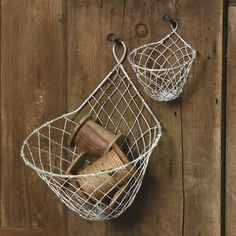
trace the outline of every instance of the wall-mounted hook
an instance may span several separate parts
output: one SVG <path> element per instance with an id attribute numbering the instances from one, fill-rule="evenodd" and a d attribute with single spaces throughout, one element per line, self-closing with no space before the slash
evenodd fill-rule
<path id="1" fill-rule="evenodd" d="M 112 48 L 113 55 L 118 64 L 118 65 L 122 63 L 126 57 L 127 49 L 127 48 L 124 42 L 113 33 L 109 33 L 107 36 L 107 39 L 108 41 L 113 43 L 113 50 Z M 118 57 L 116 52 L 117 48 L 116 47 L 118 46 L 122 46 L 123 48 L 123 53 L 120 59 L 117 59 L 120 57 Z"/>
<path id="2" fill-rule="evenodd" d="M 109 33 L 107 36 L 107 40 L 113 43 L 115 43 L 120 42 L 120 41 L 117 36 L 113 33 Z"/>
<path id="3" fill-rule="evenodd" d="M 166 13 L 167 14 L 163 15 L 162 19 L 167 22 L 171 24 L 174 29 L 177 25 L 177 21 L 173 20 L 173 19 L 170 14 Z"/>

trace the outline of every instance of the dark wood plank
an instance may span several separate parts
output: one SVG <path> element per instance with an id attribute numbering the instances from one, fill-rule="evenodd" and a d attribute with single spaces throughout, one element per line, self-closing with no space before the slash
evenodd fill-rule
<path id="1" fill-rule="evenodd" d="M 2 69 L 1 74 L 2 78 L 1 83 L 1 98 L 2 102 L 1 111 L 2 116 L 1 123 L 1 127 L 4 127 L 1 134 L 2 143 L 1 156 L 1 227 L 38 227 L 40 228 L 55 227 L 59 228 L 63 226 L 62 218 L 62 204 L 32 170 L 25 167 L 20 157 L 20 150 L 23 140 L 32 130 L 48 120 L 53 118 L 65 112 L 66 104 L 65 56 L 64 21 L 64 10 L 62 0 L 54 1 L 25 1 L 21 0 L 17 1 L 9 0 L 11 1 L 1 1 L 1 49 Z"/>
<path id="2" fill-rule="evenodd" d="M 227 62 L 227 108 L 226 112 L 227 116 L 226 129 L 226 189 L 226 235 L 236 235 L 236 227 L 234 219 L 236 218 L 236 200 L 235 202 L 236 194 L 236 158 L 235 160 L 236 152 L 236 136 L 235 138 L 236 130 L 236 92 L 235 94 L 236 86 L 236 82 L 235 78 L 236 70 L 236 62 L 235 58 L 236 52 L 236 7 L 230 7 L 229 10 L 228 20 L 229 18 L 228 27 L 228 39 Z"/>
<path id="3" fill-rule="evenodd" d="M 179 33 L 198 51 L 198 56 L 194 64 L 192 76 L 189 78 L 183 94 L 182 109 L 183 151 L 184 193 L 184 220 L 183 231 L 184 235 L 220 235 L 221 227 L 221 127 L 221 108 L 222 78 L 222 37 L 223 1 L 218 0 L 214 1 L 193 1 L 185 0 L 180 2 L 177 7 L 176 17 L 179 19 Z"/>
<path id="4" fill-rule="evenodd" d="M 61 230 L 59 229 L 36 229 L 18 228 L 20 229 L 15 228 L 13 229 L 0 229 L 0 236 L 43 236 L 64 236 Z"/>

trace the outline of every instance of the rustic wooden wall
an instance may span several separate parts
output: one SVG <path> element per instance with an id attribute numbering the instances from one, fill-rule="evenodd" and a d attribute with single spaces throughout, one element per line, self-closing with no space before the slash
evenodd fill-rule
<path id="1" fill-rule="evenodd" d="M 226 44 L 224 40 L 226 27 L 223 23 L 223 18 L 227 13 L 223 0 L 181 0 L 111 0 L 1 0 L 1 155 L 0 236 L 28 235 L 99 236 L 130 236 L 134 235 L 153 236 L 182 236 L 201 236 L 236 235 L 235 220 L 235 157 L 235 108 L 236 84 L 233 78 L 235 71 L 236 14 L 235 7 L 231 6 L 229 13 L 228 58 L 228 84 L 222 69 Z M 188 81 L 180 98 L 168 103 L 159 103 L 146 96 L 137 82 L 129 64 L 125 65 L 133 80 L 162 123 L 163 133 L 160 143 L 152 155 L 142 187 L 133 205 L 118 219 L 99 223 L 86 221 L 65 207 L 61 203 L 40 179 L 30 169 L 25 167 L 19 155 L 22 141 L 31 130 L 48 120 L 77 107 L 105 76 L 115 63 L 111 53 L 111 44 L 106 41 L 107 33 L 114 32 L 126 42 L 129 50 L 144 43 L 156 41 L 169 32 L 169 26 L 160 19 L 166 13 L 171 13 L 179 22 L 179 32 L 199 53 L 191 71 Z M 226 132 L 221 128 L 227 117 Z M 226 136 L 226 151 L 222 141 Z M 227 95 L 223 92 L 227 84 Z M 228 156 L 225 160 L 224 150 Z M 224 110 L 227 105 L 227 116 Z"/>
<path id="2" fill-rule="evenodd" d="M 65 14 L 65 6 L 63 2 L 57 1 L 11 1 L 1 1 L 1 120 L 1 132 L 1 226 L 3 229 L 8 228 L 12 229 L 9 233 L 3 230 L 0 234 L 7 235 L 14 235 L 14 228 L 28 228 L 32 230 L 22 231 L 22 235 L 53 235 L 57 235 L 63 224 L 63 208 L 57 199 L 48 189 L 46 185 L 39 180 L 38 176 L 29 169 L 24 167 L 24 165 L 19 157 L 21 142 L 32 129 L 47 120 L 59 115 L 66 110 L 66 34 L 64 22 Z M 37 229 L 44 229 L 42 233 L 38 233 Z M 16 230 L 15 235 L 19 235 L 21 231 Z"/>
<path id="3" fill-rule="evenodd" d="M 229 10 L 228 21 L 229 19 L 228 35 L 227 58 L 227 105 L 227 110 L 226 142 L 227 146 L 226 147 L 226 235 L 236 235 L 236 226 L 235 222 L 236 216 L 236 200 L 235 202 L 236 194 L 236 136 L 235 138 L 236 130 L 236 81 L 235 77 L 236 71 L 236 18 L 236 4 L 230 7 Z"/>

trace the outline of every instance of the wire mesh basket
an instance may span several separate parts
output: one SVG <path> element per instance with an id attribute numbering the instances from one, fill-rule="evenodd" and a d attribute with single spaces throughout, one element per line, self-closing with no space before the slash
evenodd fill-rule
<path id="1" fill-rule="evenodd" d="M 157 42 L 146 44 L 140 47 L 133 50 L 128 57 L 128 59 L 132 66 L 135 72 L 139 82 L 141 83 L 144 88 L 145 92 L 152 98 L 159 101 L 167 101 L 172 100 L 178 97 L 182 91 L 192 65 L 192 63 L 196 56 L 196 51 L 187 43 L 183 40 L 177 32 L 178 27 L 178 23 L 170 18 L 169 15 L 165 15 L 164 19 L 170 22 L 172 31 L 161 40 Z"/>
<path id="2" fill-rule="evenodd" d="M 148 164 L 149 158 L 161 135 L 161 127 L 158 120 L 137 90 L 121 64 L 126 57 L 126 47 L 123 41 L 116 40 L 113 46 L 113 54 L 117 63 L 110 72 L 88 98 L 84 101 L 80 107 L 72 112 L 63 115 L 42 125 L 31 133 L 25 140 L 22 146 L 21 155 L 26 165 L 32 168 L 47 184 L 50 188 L 67 206 L 84 218 L 90 220 L 106 220 L 117 217 L 123 213 L 132 203 L 141 185 L 146 168 Z M 71 147 L 68 145 L 68 141 L 71 137 L 73 131 L 83 117 L 89 114 L 93 122 L 105 128 L 116 135 L 123 134 L 123 140 L 101 158 L 91 157 L 87 158 L 87 153 L 81 152 L 77 146 Z M 123 54 L 119 60 L 116 53 L 118 45 L 122 45 L 124 50 Z M 84 167 L 81 171 L 72 171 L 75 165 Z M 95 158 L 95 162 L 90 161 Z"/>

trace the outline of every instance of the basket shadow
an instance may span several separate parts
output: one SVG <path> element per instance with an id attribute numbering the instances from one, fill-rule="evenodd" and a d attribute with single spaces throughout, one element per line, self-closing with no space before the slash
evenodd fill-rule
<path id="1" fill-rule="evenodd" d="M 154 177 L 149 170 L 151 168 L 147 167 L 147 171 L 144 177 L 143 182 L 139 191 L 134 201 L 130 207 L 120 216 L 118 218 L 111 220 L 111 223 L 113 227 L 118 229 L 121 230 L 127 230 L 133 228 L 137 224 L 143 220 L 143 217 L 146 217 L 142 214 L 143 208 L 144 210 L 147 206 L 148 202 L 146 193 L 151 191 L 153 185 L 157 185 L 159 184 L 155 182 L 155 178 Z M 151 182 L 154 184 L 150 185 L 150 183 Z"/>
<path id="2" fill-rule="evenodd" d="M 195 60 L 193 63 L 192 67 L 188 76 L 187 81 L 181 94 L 184 99 L 184 103 L 186 104 L 190 102 L 192 97 L 196 96 L 194 95 L 196 94 L 203 90 L 203 86 L 205 86 L 206 75 L 206 71 L 210 70 L 208 69 L 210 61 L 211 63 L 211 58 L 208 56 L 207 58 L 203 58 L 203 56 L 198 52 Z"/>
<path id="3" fill-rule="evenodd" d="M 176 189 L 175 176 L 178 170 L 178 165 L 177 160 L 172 159 L 174 158 L 177 151 L 174 146 L 174 143 L 171 137 L 164 128 L 157 150 L 158 154 L 158 158 L 154 158 L 153 155 L 150 158 L 150 162 L 147 168 L 140 190 L 137 195 L 133 203 L 122 215 L 115 219 L 111 220 L 111 225 L 114 230 L 126 231 L 128 230 L 130 231 L 143 221 L 152 215 L 156 215 L 155 220 L 157 224 L 166 207 L 170 204 L 171 198 L 167 197 L 171 188 L 174 192 L 175 187 Z M 168 184 L 169 188 L 166 188 L 166 184 Z"/>

